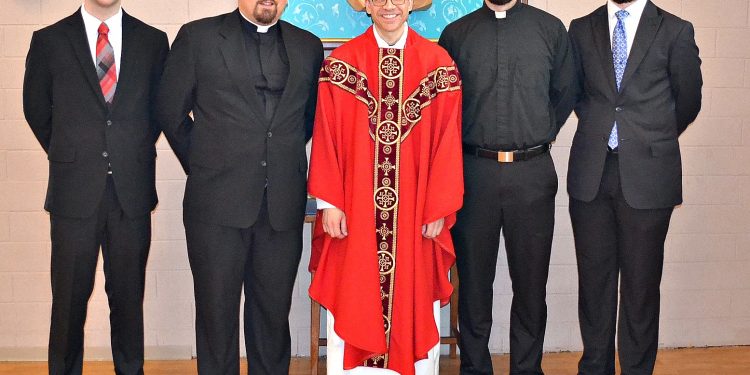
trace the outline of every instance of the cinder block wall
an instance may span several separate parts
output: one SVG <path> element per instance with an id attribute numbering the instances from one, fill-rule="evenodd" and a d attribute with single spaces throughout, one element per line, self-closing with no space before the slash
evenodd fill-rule
<path id="1" fill-rule="evenodd" d="M 703 112 L 681 139 L 684 163 L 685 203 L 675 211 L 667 244 L 663 286 L 661 345 L 667 347 L 750 344 L 750 135 L 750 0 L 655 0 L 656 4 L 694 23 L 701 52 L 705 82 Z M 73 13 L 82 0 L 0 0 L 0 360 L 45 359 L 50 306 L 49 251 L 49 216 L 42 210 L 47 176 L 47 160 L 22 117 L 21 92 L 24 62 L 32 31 Z M 153 217 L 153 244 L 148 268 L 146 299 L 146 354 L 151 358 L 187 358 L 194 354 L 194 305 L 181 216 L 181 204 L 185 176 L 163 137 L 158 143 L 157 184 L 161 202 Z M 577 283 L 573 242 L 564 186 L 569 146 L 577 123 L 571 118 L 553 148 L 560 180 L 555 238 L 548 289 L 549 321 L 545 346 L 550 351 L 581 350 L 577 319 L 576 297 Z M 235 9 L 236 0 L 124 0 L 125 11 L 166 31 L 172 39 L 182 23 Z M 86 334 L 87 357 L 107 358 L 109 349 L 108 310 L 101 271 L 90 303 Z M 309 356 L 309 301 L 305 293 L 310 279 L 305 269 L 310 249 L 306 246 L 290 318 L 293 338 L 292 354 Z M 508 320 L 511 295 L 505 255 L 501 250 L 495 287 L 495 322 L 490 348 L 495 352 L 508 352 Z M 565 24 L 603 4 L 605 0 L 531 0 L 531 4 L 557 15 Z"/>

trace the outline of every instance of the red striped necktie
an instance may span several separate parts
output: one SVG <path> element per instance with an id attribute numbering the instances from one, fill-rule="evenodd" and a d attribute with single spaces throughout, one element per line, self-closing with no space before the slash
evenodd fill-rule
<path id="1" fill-rule="evenodd" d="M 104 98 L 107 104 L 111 106 L 116 89 L 117 81 L 114 52 L 113 48 L 109 41 L 108 36 L 109 28 L 105 23 L 101 23 L 98 29 L 98 35 L 96 47 L 96 67 L 97 73 Z"/>

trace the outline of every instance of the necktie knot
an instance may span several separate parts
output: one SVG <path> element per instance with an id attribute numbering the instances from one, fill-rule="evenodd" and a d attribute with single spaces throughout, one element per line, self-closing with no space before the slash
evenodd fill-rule
<path id="1" fill-rule="evenodd" d="M 109 31 L 109 27 L 105 24 L 107 23 L 102 22 L 99 27 L 98 29 L 98 33 L 101 35 L 102 34 L 107 35 Z"/>
<path id="2" fill-rule="evenodd" d="M 625 10 L 620 10 L 616 12 L 615 15 L 617 17 L 618 21 L 624 21 L 624 20 L 628 15 L 629 17 L 629 12 L 628 12 Z"/>

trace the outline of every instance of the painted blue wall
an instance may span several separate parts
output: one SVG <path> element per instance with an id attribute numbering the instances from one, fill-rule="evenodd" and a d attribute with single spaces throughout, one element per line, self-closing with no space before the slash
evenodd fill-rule
<path id="1" fill-rule="evenodd" d="M 345 0 L 289 0 L 289 6 L 281 18 L 311 32 L 323 39 L 350 39 L 364 32 L 371 24 L 370 18 L 363 12 L 359 13 L 354 11 Z M 484 0 L 433 0 L 433 5 L 425 11 L 413 12 L 409 19 L 409 25 L 426 38 L 437 39 L 445 26 L 466 14 L 478 8 Z"/>

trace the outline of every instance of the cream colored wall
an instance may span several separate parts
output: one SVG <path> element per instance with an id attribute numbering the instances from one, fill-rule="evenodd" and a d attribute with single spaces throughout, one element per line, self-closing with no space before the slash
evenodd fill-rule
<path id="1" fill-rule="evenodd" d="M 668 241 L 663 285 L 661 343 L 663 347 L 750 344 L 750 139 L 750 0 L 656 0 L 656 4 L 694 23 L 701 52 L 705 82 L 703 112 L 681 139 L 684 161 L 685 202 L 674 214 Z M 47 176 L 46 158 L 22 117 L 21 94 L 24 60 L 32 31 L 74 12 L 81 0 L 0 0 L 0 359 L 45 359 L 50 306 L 49 267 L 49 216 L 42 210 Z M 187 358 L 194 354 L 192 281 L 187 260 L 180 211 L 185 176 L 163 138 L 158 145 L 157 182 L 161 203 L 153 216 L 154 238 L 147 276 L 145 311 L 147 355 L 151 358 Z M 581 348 L 576 315 L 576 274 L 573 242 L 564 189 L 567 157 L 576 122 L 571 118 L 553 149 L 560 178 L 557 224 L 548 289 L 549 321 L 546 345 L 547 350 L 577 350 Z M 172 39 L 182 23 L 234 9 L 235 0 L 123 0 L 127 12 L 166 31 Z M 91 358 L 106 358 L 109 342 L 106 299 L 100 271 L 90 305 L 86 333 L 87 355 Z M 306 245 L 290 319 L 293 339 L 292 354 L 309 355 L 309 303 L 305 292 L 310 279 L 305 269 L 309 249 Z M 495 292 L 495 324 L 490 345 L 494 352 L 508 351 L 508 318 L 511 295 L 504 254 L 500 254 Z M 559 16 L 565 24 L 603 4 L 605 0 L 531 0 L 532 4 Z"/>

